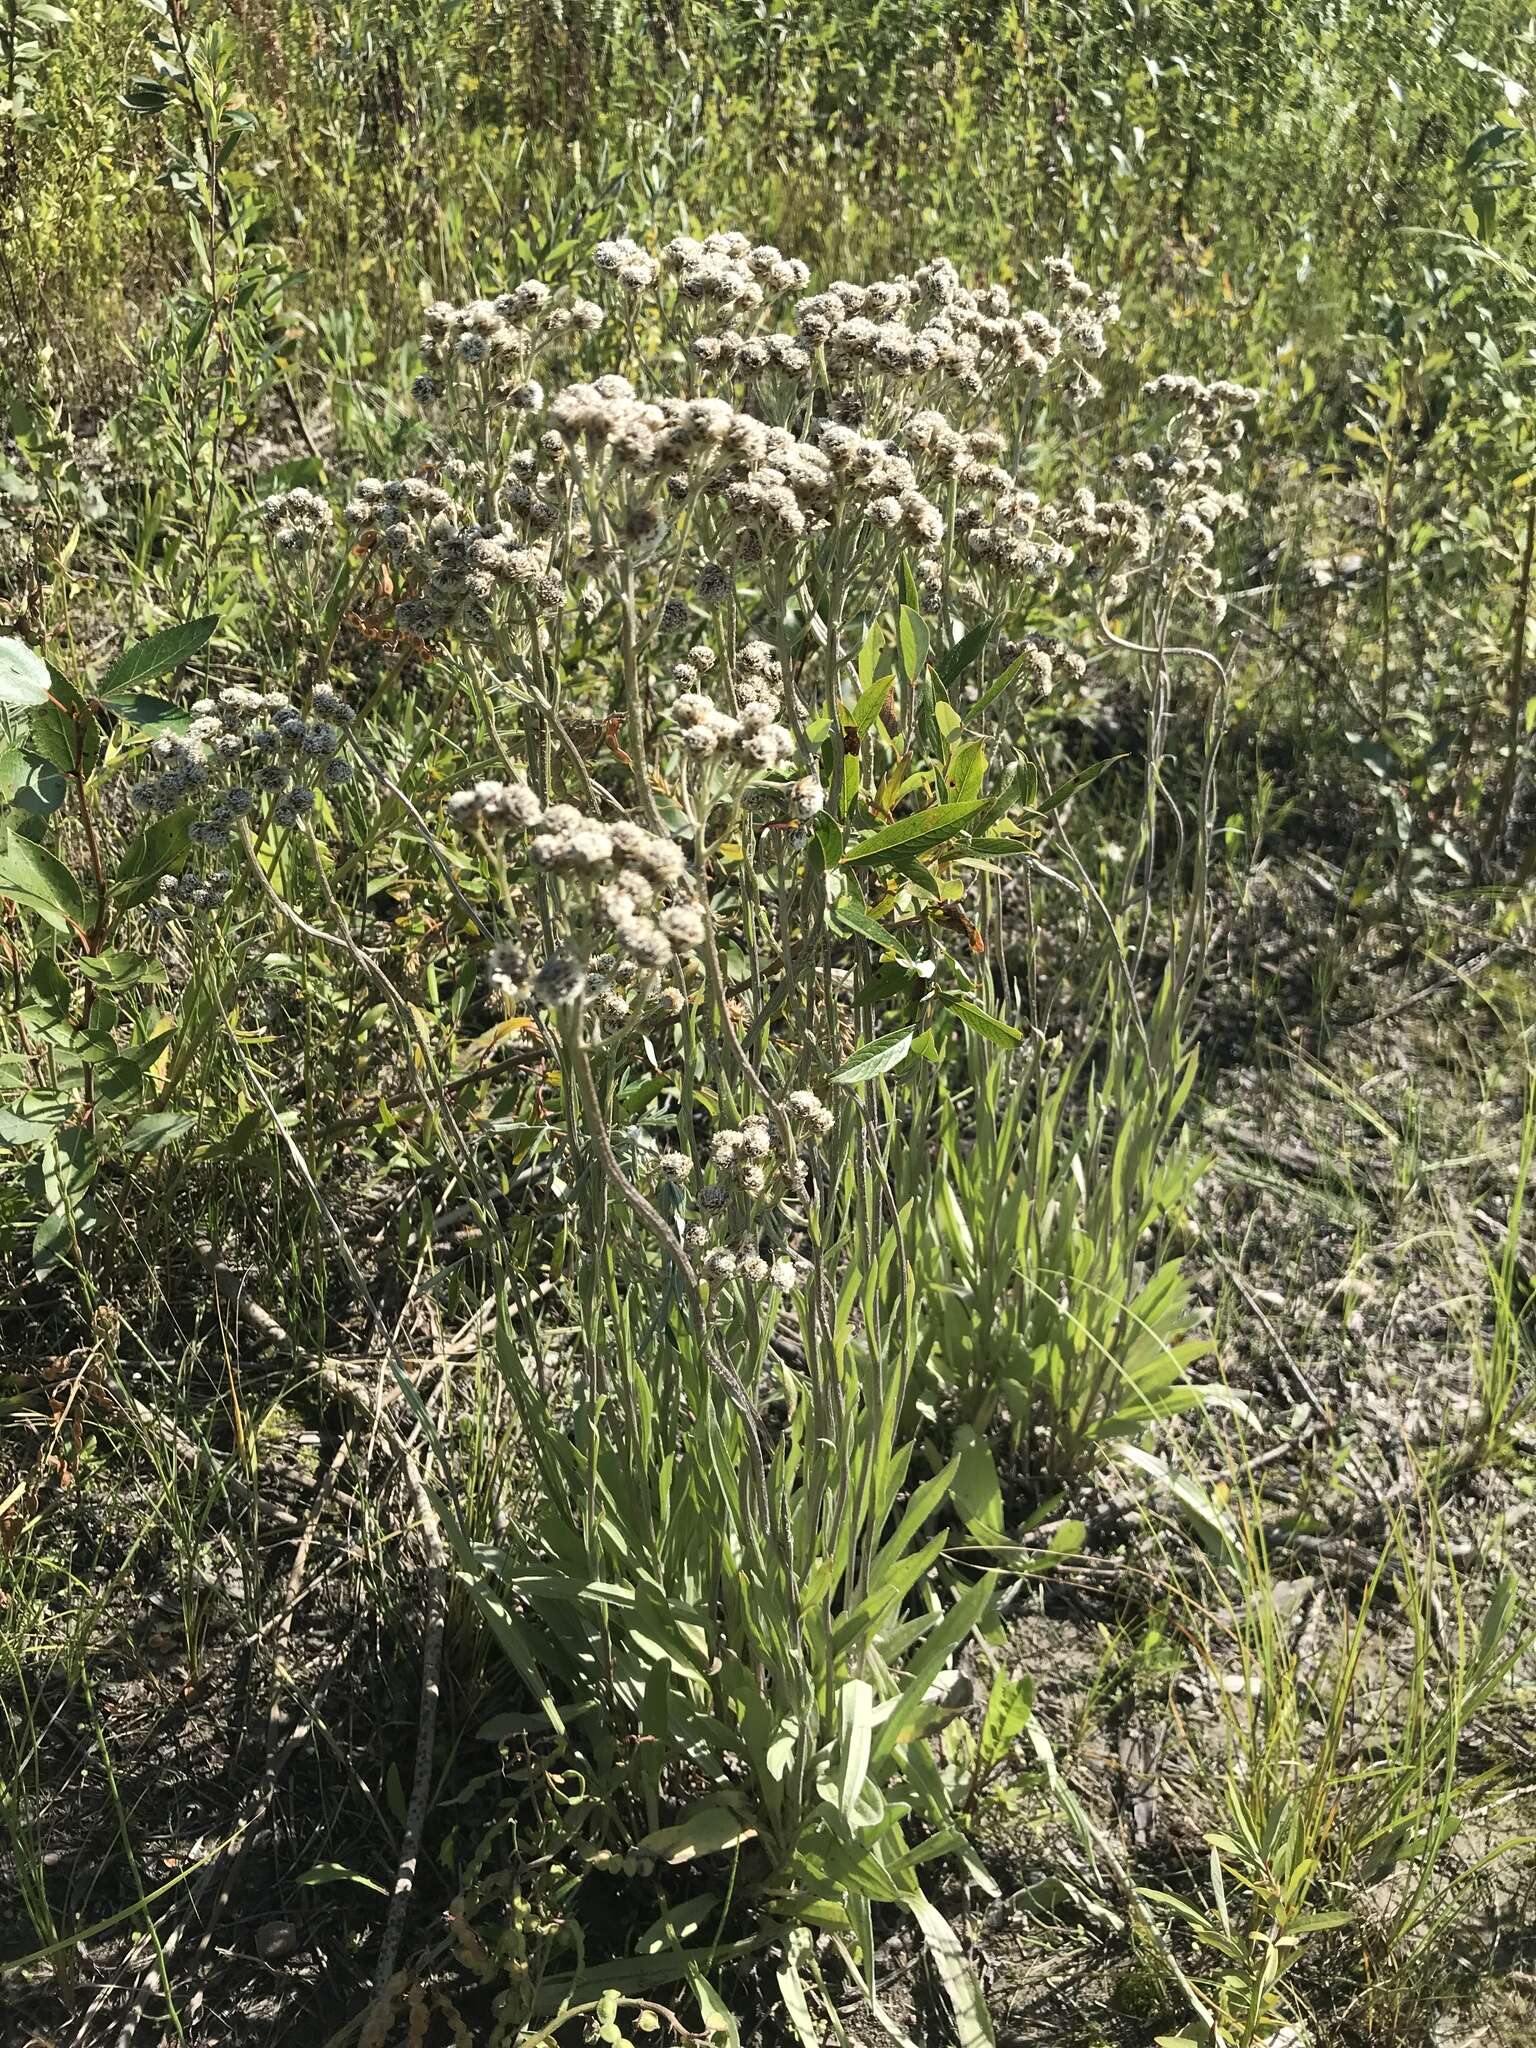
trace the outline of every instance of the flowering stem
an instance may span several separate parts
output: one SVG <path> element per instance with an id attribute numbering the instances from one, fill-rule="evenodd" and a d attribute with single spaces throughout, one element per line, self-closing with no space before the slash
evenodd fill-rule
<path id="1" fill-rule="evenodd" d="M 700 1351 L 747 1425 L 748 1469 L 761 1527 L 768 1528 L 772 1522 L 760 1420 L 757 1410 L 734 1368 L 720 1355 L 708 1337 L 699 1280 L 681 1240 L 648 1199 L 626 1176 L 615 1154 L 581 1035 L 580 1005 L 576 1005 L 561 1021 L 561 1043 L 567 1066 L 575 1080 L 591 1138 L 608 1184 L 668 1256 L 684 1283 L 696 1341 Z"/>

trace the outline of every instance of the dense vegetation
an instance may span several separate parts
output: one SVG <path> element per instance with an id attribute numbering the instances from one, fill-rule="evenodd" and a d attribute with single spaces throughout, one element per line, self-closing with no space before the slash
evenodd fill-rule
<path id="1" fill-rule="evenodd" d="M 721 6 L 0 0 L 0 2042 L 925 2042 L 1300 2048 L 1524 2041 L 1533 2015 L 1532 1266 L 1536 451 L 1536 18 L 1514 0 Z"/>

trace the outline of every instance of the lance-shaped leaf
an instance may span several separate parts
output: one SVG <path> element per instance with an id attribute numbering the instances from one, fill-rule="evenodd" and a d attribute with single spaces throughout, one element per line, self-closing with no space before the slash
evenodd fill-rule
<path id="1" fill-rule="evenodd" d="M 856 866 L 898 854 L 905 858 L 927 851 L 957 837 L 984 806 L 981 801 L 968 800 L 934 806 L 898 819 L 868 835 L 842 854 L 840 866 Z"/>
<path id="2" fill-rule="evenodd" d="M 101 686 L 101 697 L 110 702 L 119 692 L 127 692 L 149 679 L 175 669 L 201 649 L 211 637 L 218 624 L 217 616 L 210 615 L 163 629 L 124 651 L 110 669 Z"/>

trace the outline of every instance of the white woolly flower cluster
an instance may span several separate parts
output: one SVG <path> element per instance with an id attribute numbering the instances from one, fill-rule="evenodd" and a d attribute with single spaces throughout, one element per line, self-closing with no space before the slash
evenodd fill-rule
<path id="1" fill-rule="evenodd" d="M 685 235 L 675 236 L 662 250 L 662 264 L 674 281 L 679 297 L 685 302 L 717 312 L 754 314 L 769 297 L 804 288 L 809 279 L 808 267 L 797 259 L 787 258 L 771 244 L 755 244 L 739 231 L 714 232 L 701 240 Z"/>
<path id="2" fill-rule="evenodd" d="M 714 1132 L 703 1168 L 697 1168 L 687 1152 L 664 1151 L 653 1160 L 657 1177 L 680 1192 L 693 1185 L 694 1220 L 683 1222 L 684 1243 L 701 1256 L 701 1272 L 716 1286 L 738 1279 L 751 1289 L 770 1284 L 784 1291 L 805 1284 L 813 1269 L 799 1253 L 785 1247 L 765 1256 L 760 1247 L 761 1235 L 782 1235 L 787 1221 L 780 1212 L 803 1197 L 809 1176 L 800 1147 L 813 1148 L 830 1134 L 836 1119 L 813 1091 L 800 1088 L 787 1096 L 780 1108 L 792 1142 L 786 1150 L 779 1121 L 760 1112 L 750 1113 L 736 1126 Z"/>
<path id="3" fill-rule="evenodd" d="M 568 955 L 558 954 L 540 963 L 526 945 L 512 940 L 493 944 L 486 962 L 486 982 L 490 993 L 507 1003 L 533 1000 L 554 1007 L 571 1004 L 579 997 L 588 1011 L 610 1030 L 620 1030 L 631 1020 L 630 994 L 645 977 L 645 970 L 634 961 L 606 953 L 595 954 L 584 966 Z"/>
<path id="4" fill-rule="evenodd" d="M 715 650 L 705 645 L 694 647 L 670 669 L 670 679 L 679 686 L 669 712 L 685 753 L 696 761 L 720 757 L 751 774 L 776 771 L 794 759 L 795 741 L 789 730 L 778 721 L 780 672 L 777 657 L 769 643 L 752 639 L 739 650 L 729 684 L 736 710 L 725 712 L 709 694 L 697 687 L 716 666 Z"/>
<path id="5" fill-rule="evenodd" d="M 1121 308 L 1114 294 L 1099 292 L 1078 274 L 1069 254 L 1046 260 L 1043 269 L 1046 280 L 1062 302 L 1060 320 L 1063 336 L 1081 356 L 1095 358 L 1103 356 L 1106 346 L 1104 328 L 1119 321 Z"/>
<path id="6" fill-rule="evenodd" d="M 994 429 L 985 428 L 965 430 L 955 427 L 942 412 L 926 407 L 907 416 L 899 428 L 899 439 L 922 463 L 940 477 L 975 489 L 1002 489 L 1011 487 L 1014 479 L 998 463 L 1007 446 L 1004 437 Z"/>
<path id="7" fill-rule="evenodd" d="M 308 716 L 286 694 L 233 685 L 194 702 L 185 735 L 157 735 L 148 748 L 151 771 L 129 786 L 128 801 L 145 818 L 168 817 L 190 806 L 196 813 L 187 827 L 190 847 L 206 852 L 227 847 L 246 820 L 290 828 L 314 813 L 320 789 L 336 790 L 352 780 L 352 764 L 340 753 L 355 712 L 331 686 L 321 685 L 312 692 Z M 172 914 L 218 906 L 227 890 L 228 873 L 215 869 L 200 877 L 192 872 L 166 878 L 149 913 L 155 922 L 168 923 Z"/>
<path id="8" fill-rule="evenodd" d="M 706 371 L 718 371 L 747 383 L 775 372 L 792 379 L 803 379 L 812 368 L 813 356 L 793 335 L 776 332 L 746 335 L 733 327 L 697 335 L 690 346 L 693 360 Z"/>
<path id="9" fill-rule="evenodd" d="M 823 420 L 818 429 L 818 444 L 836 477 L 838 489 L 862 507 L 867 518 L 878 528 L 922 546 L 936 544 L 945 534 L 943 513 L 918 489 L 916 473 L 909 459 L 891 442 L 872 439 L 832 420 Z"/>
<path id="10" fill-rule="evenodd" d="M 1208 382 L 1189 375 L 1169 372 L 1154 377 L 1143 389 L 1143 395 L 1152 399 L 1170 397 L 1177 401 L 1179 408 L 1212 429 L 1226 424 L 1229 434 L 1236 415 L 1250 410 L 1258 404 L 1263 394 L 1258 390 L 1235 381 L 1222 379 Z M 1233 441 L 1241 439 L 1240 427 Z"/>
<path id="11" fill-rule="evenodd" d="M 694 1224 L 684 1236 L 691 1250 L 702 1251 L 701 1269 L 704 1276 L 717 1289 L 734 1281 L 753 1291 L 769 1285 L 783 1293 L 807 1285 L 815 1269 L 796 1249 L 780 1249 L 766 1257 L 754 1239 L 736 1247 L 713 1243 L 708 1227 Z"/>
<path id="12" fill-rule="evenodd" d="M 1009 483 L 956 508 L 955 527 L 968 559 L 980 570 L 999 572 L 999 584 L 1004 589 L 1021 575 L 1048 578 L 1070 563 L 1069 525 L 1060 508 L 1042 500 L 1038 493 Z"/>
<path id="13" fill-rule="evenodd" d="M 140 778 L 129 790 L 129 803 L 139 812 L 151 817 L 169 816 L 206 788 L 210 780 L 210 761 L 201 737 L 195 739 L 163 734 L 150 744 L 149 757 L 154 773 Z"/>
<path id="14" fill-rule="evenodd" d="M 220 909 L 227 897 L 230 881 L 228 870 L 219 868 L 200 875 L 191 872 L 162 876 L 157 883 L 155 895 L 145 907 L 145 913 L 151 924 L 163 930 L 179 920 L 187 921 L 199 915 Z"/>
<path id="15" fill-rule="evenodd" d="M 243 686 L 230 686 L 193 704 L 186 735 L 159 735 L 149 746 L 152 773 L 133 784 L 128 797 L 135 810 L 152 817 L 168 816 L 191 801 L 202 813 L 188 828 L 192 845 L 208 848 L 227 846 L 239 822 L 256 811 L 262 798 L 272 799 L 272 819 L 289 826 L 314 810 L 317 785 L 336 789 L 352 779 L 352 766 L 341 754 L 344 728 L 355 715 L 334 690 L 322 685 L 310 700 L 319 717 L 306 716 L 284 692 L 261 693 Z"/>
<path id="16" fill-rule="evenodd" d="M 485 782 L 454 793 L 445 806 L 450 823 L 493 841 L 515 830 L 531 833 L 526 855 L 533 871 L 560 886 L 562 904 L 579 935 L 576 952 L 590 952 L 594 939 L 612 948 L 638 968 L 659 974 L 703 945 L 706 933 L 703 914 L 687 895 L 687 863 L 676 842 L 626 819 L 605 823 L 564 802 L 546 806 L 526 784 Z M 579 968 L 582 979 L 561 1001 L 574 1001 L 583 993 L 587 969 Z"/>
<path id="17" fill-rule="evenodd" d="M 598 271 L 614 278 L 629 291 L 636 292 L 646 290 L 655 283 L 661 268 L 659 261 L 627 235 L 600 241 L 592 251 L 592 260 Z"/>
<path id="18" fill-rule="evenodd" d="M 547 415 L 554 429 L 571 444 L 581 444 L 589 464 L 603 455 L 627 473 L 677 479 L 677 495 L 686 496 L 693 481 L 700 481 L 712 501 L 727 513 L 736 529 L 755 528 L 761 544 L 790 542 L 857 509 L 876 526 L 918 544 L 937 543 L 944 531 L 942 512 L 920 491 L 913 466 L 894 444 L 870 439 L 831 420 L 822 420 L 811 443 L 716 398 L 641 400 L 625 377 L 612 374 L 565 388 L 551 401 Z"/>
<path id="19" fill-rule="evenodd" d="M 508 456 L 505 476 L 483 479 L 503 522 L 490 529 L 457 528 L 445 538 L 449 559 L 422 569 L 432 588 L 408 594 L 401 624 L 425 634 L 465 610 L 478 625 L 494 583 L 539 574 L 527 546 L 567 530 L 566 561 L 591 546 L 606 559 L 614 542 L 650 551 L 668 535 L 668 502 L 708 496 L 719 560 L 706 563 L 693 595 L 711 606 L 732 591 L 731 562 L 746 569 L 853 516 L 918 552 L 941 546 L 946 521 L 926 478 L 976 494 L 956 518 L 975 566 L 1007 574 L 1046 575 L 1066 566 L 1067 550 L 1036 497 L 1003 465 L 1004 436 L 979 424 L 958 425 L 929 404 L 904 417 L 903 389 L 935 370 L 973 396 L 1100 357 L 1117 304 L 1079 277 L 1067 256 L 1045 265 L 1052 313 L 1017 307 L 1002 285 L 967 287 L 946 258 L 904 275 L 862 284 L 843 280 L 794 303 L 794 333 L 756 326 L 777 296 L 804 289 L 806 266 L 737 232 L 675 237 L 656 257 L 628 234 L 604 239 L 592 252 L 597 273 L 636 293 L 659 284 L 665 304 L 720 316 L 689 337 L 695 362 L 737 380 L 750 397 L 742 408 L 721 397 L 643 396 L 617 372 L 567 384 L 548 403 L 537 381 L 527 377 L 508 394 L 544 427 Z M 498 298 L 428 309 L 428 360 L 439 366 L 447 353 L 523 355 L 558 311 L 547 288 L 533 280 Z M 826 384 L 821 416 L 805 438 L 772 420 L 773 392 L 757 385 L 772 374 Z M 572 516 L 599 460 L 620 471 L 621 502 Z M 889 438 L 863 429 L 879 411 Z M 635 479 L 653 480 L 660 489 L 634 491 Z M 926 560 L 919 577 L 934 582 L 934 561 Z M 545 611 L 559 602 L 550 582 Z M 479 544 L 484 560 L 461 558 Z M 790 394 L 800 420 L 804 398 Z"/>
<path id="20" fill-rule="evenodd" d="M 460 305 L 438 300 L 424 310 L 420 354 L 430 368 L 415 384 L 416 397 L 426 403 L 439 396 L 451 375 L 462 367 L 491 374 L 523 371 L 539 352 L 561 337 L 594 334 L 604 323 L 603 309 L 591 300 L 557 293 L 540 280 L 528 279 L 492 298 L 479 298 Z M 514 386 L 503 393 L 518 402 Z"/>
<path id="21" fill-rule="evenodd" d="M 1009 380 L 1021 387 L 1066 369 L 1069 399 L 1079 405 L 1101 388 L 1085 366 L 1106 353 L 1106 328 L 1120 316 L 1118 302 L 1081 279 L 1066 256 L 1045 266 L 1051 312 L 1015 307 L 1009 291 L 997 283 L 969 289 L 947 258 L 921 265 L 913 274 L 861 283 L 841 279 L 793 304 L 793 330 L 766 325 L 779 295 L 804 289 L 810 278 L 805 265 L 736 231 L 697 238 L 678 236 L 654 259 L 627 235 L 604 241 L 593 251 L 597 271 L 637 293 L 659 283 L 664 313 L 681 322 L 694 363 L 709 375 L 731 380 L 756 395 L 760 386 L 789 393 L 788 403 L 802 407 L 795 386 L 825 382 L 829 414 L 849 425 L 861 424 L 866 406 L 928 377 L 938 377 L 973 401 Z"/>
<path id="22" fill-rule="evenodd" d="M 1036 697 L 1047 697 L 1053 689 L 1058 670 L 1063 670 L 1075 681 L 1081 681 L 1087 672 L 1087 662 L 1083 656 L 1058 637 L 1032 631 L 1019 639 L 1000 636 L 993 651 L 1003 671 L 1018 666 L 1018 684 L 1028 686 Z M 981 691 L 981 684 L 971 684 L 965 693 L 968 701 L 974 701 Z"/>
<path id="23" fill-rule="evenodd" d="M 349 525 L 389 562 L 400 594 L 395 602 L 395 620 L 400 629 L 428 639 L 455 621 L 473 631 L 486 627 L 498 596 L 508 593 L 527 611 L 542 617 L 560 612 L 567 592 L 563 578 L 552 568 L 549 541 L 531 542 L 512 520 L 474 521 L 461 519 L 447 490 L 418 478 L 388 484 L 367 477 L 358 484 L 345 512 Z"/>
<path id="24" fill-rule="evenodd" d="M 616 560 L 654 561 L 686 524 L 698 553 L 667 580 L 705 610 L 726 604 L 760 565 L 792 568 L 792 552 L 857 523 L 912 551 L 921 593 L 962 595 L 954 564 L 966 563 L 965 599 L 1008 612 L 1013 578 L 1049 582 L 1070 561 L 1069 521 L 1003 465 L 1008 442 L 995 428 L 918 403 L 915 379 L 936 370 L 976 399 L 1010 380 L 1021 387 L 1064 362 L 1079 365 L 1104 352 L 1104 328 L 1118 311 L 1062 258 L 1047 266 L 1052 314 L 1017 307 L 1001 285 L 967 288 L 945 258 L 905 276 L 858 284 L 844 280 L 794 303 L 793 333 L 764 326 L 775 297 L 803 289 L 806 267 L 739 233 L 674 238 L 656 257 L 630 235 L 611 236 L 593 250 L 597 273 L 634 292 L 659 288 L 663 311 L 690 308 L 681 335 L 700 367 L 734 379 L 741 397 L 642 393 L 616 371 L 568 383 L 550 397 L 529 377 L 511 395 L 530 417 L 525 438 L 478 478 L 479 521 L 457 520 L 446 506 L 413 523 L 422 487 L 360 486 L 349 514 L 407 574 L 395 578 L 398 625 L 425 638 L 451 624 L 484 638 L 499 587 L 521 583 L 523 616 L 553 619 L 570 597 L 556 575 L 585 577 L 577 607 L 592 619 L 602 611 L 601 585 Z M 527 288 L 464 308 L 433 309 L 440 362 L 447 333 L 480 337 L 546 317 Z M 669 595 L 663 624 L 669 631 L 686 623 L 688 607 Z M 951 551 L 941 555 L 948 525 L 942 504 L 959 486 Z M 808 411 L 800 383 L 822 387 L 824 398 Z"/>
<path id="25" fill-rule="evenodd" d="M 793 758 L 795 742 L 789 730 L 774 719 L 772 703 L 755 699 L 742 703 L 737 714 L 722 712 L 707 695 L 694 691 L 681 692 L 671 705 L 671 717 L 679 729 L 681 742 L 688 755 L 702 759 L 721 754 L 750 772 L 777 770 Z"/>
<path id="26" fill-rule="evenodd" d="M 1241 494 L 1218 488 L 1227 467 L 1240 456 L 1244 433 L 1243 414 L 1258 402 L 1259 392 L 1230 380 L 1205 381 L 1171 372 L 1153 379 L 1143 390 L 1147 400 L 1173 402 L 1165 440 L 1155 448 L 1138 451 L 1112 465 L 1146 504 L 1135 508 L 1150 540 L 1154 530 L 1169 568 L 1217 620 L 1226 612 L 1219 569 L 1210 560 L 1221 524 L 1242 518 L 1247 506 Z M 1098 507 L 1092 525 L 1102 528 L 1106 508 Z"/>
<path id="27" fill-rule="evenodd" d="M 495 835 L 517 830 L 529 830 L 540 824 L 545 808 L 534 791 L 522 782 L 509 783 L 486 779 L 449 796 L 445 808 L 449 822 L 462 831 L 480 830 Z"/>
<path id="28" fill-rule="evenodd" d="M 798 1190 L 804 1179 L 804 1169 L 797 1152 L 786 1157 L 778 1146 L 776 1129 L 767 1116 L 756 1112 L 747 1116 L 738 1127 L 718 1131 L 710 1143 L 708 1158 L 716 1176 L 700 1193 L 701 1205 L 707 1210 L 725 1208 L 733 1192 L 745 1196 L 750 1204 L 784 1192 L 784 1182 Z"/>
<path id="29" fill-rule="evenodd" d="M 752 326 L 776 298 L 803 289 L 809 280 L 808 266 L 766 243 L 754 244 L 747 235 L 733 231 L 712 233 L 701 239 L 678 234 L 654 257 L 627 234 L 603 240 L 592 250 L 595 270 L 633 295 L 661 284 L 663 296 L 693 335 L 697 361 L 712 365 L 739 365 L 744 375 L 756 374 L 771 366 L 799 375 L 809 366 L 809 358 L 788 335 L 771 337 L 775 346 L 729 322 Z M 718 336 L 720 347 L 709 346 Z"/>
<path id="30" fill-rule="evenodd" d="M 782 676 L 778 654 L 768 642 L 754 638 L 740 645 L 725 681 L 736 710 L 727 713 L 702 685 L 718 666 L 714 648 L 697 644 L 671 666 L 667 676 L 677 690 L 668 711 L 686 753 L 695 760 L 718 758 L 745 770 L 750 777 L 792 764 L 795 752 L 794 738 L 778 720 Z M 756 784 L 746 792 L 749 800 L 786 809 L 792 822 L 807 823 L 824 809 L 825 792 L 813 771 L 789 783 Z"/>
<path id="31" fill-rule="evenodd" d="M 914 274 L 860 285 L 842 279 L 797 304 L 797 336 L 806 347 L 820 349 L 830 374 L 846 378 L 869 369 L 900 381 L 939 372 L 975 398 L 999 375 L 1044 378 L 1060 359 L 1078 362 L 1103 355 L 1106 345 L 1104 328 L 1119 316 L 1118 302 L 1082 283 L 1066 260 L 1051 269 L 1049 282 L 1067 301 L 1055 320 L 1033 309 L 1014 310 L 1009 292 L 997 283 L 974 290 L 963 286 L 953 264 L 942 258 L 921 266 Z"/>
<path id="32" fill-rule="evenodd" d="M 705 677 L 716 669 L 717 659 L 715 649 L 707 643 L 702 642 L 691 647 L 673 663 L 668 672 L 668 677 L 675 691 L 689 692 L 698 688 Z"/>
<path id="33" fill-rule="evenodd" d="M 1074 494 L 1066 530 L 1083 545 L 1086 555 L 1097 565 L 1114 564 L 1109 583 L 1112 596 L 1120 597 L 1126 588 L 1125 564 L 1136 565 L 1146 561 L 1152 546 L 1152 524 L 1143 507 L 1128 499 L 1101 500 L 1086 486 Z"/>
<path id="34" fill-rule="evenodd" d="M 325 499 L 301 486 L 273 494 L 260 502 L 259 517 L 275 552 L 281 557 L 296 557 L 315 553 L 332 535 L 334 530 L 331 507 Z"/>
<path id="35" fill-rule="evenodd" d="M 402 543 L 413 521 L 453 512 L 454 498 L 445 488 L 419 476 L 386 482 L 370 475 L 357 483 L 343 513 L 349 527 L 359 533 L 401 531 Z"/>
<path id="36" fill-rule="evenodd" d="M 734 667 L 734 682 L 738 697 L 777 703 L 781 682 L 781 666 L 777 652 L 770 643 L 757 637 L 743 642 L 737 651 Z"/>

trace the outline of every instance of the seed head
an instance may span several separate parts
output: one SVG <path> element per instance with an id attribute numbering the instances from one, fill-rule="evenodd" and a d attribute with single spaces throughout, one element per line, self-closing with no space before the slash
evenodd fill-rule
<path id="1" fill-rule="evenodd" d="M 543 963 L 534 980 L 533 993 L 542 1004 L 557 1008 L 573 1005 L 581 998 L 586 986 L 586 974 L 576 961 L 566 956 L 552 956 Z"/>
<path id="2" fill-rule="evenodd" d="M 703 944 L 706 933 L 705 922 L 699 911 L 692 906 L 678 904 L 662 910 L 657 920 L 659 928 L 678 952 L 692 952 Z"/>
<path id="3" fill-rule="evenodd" d="M 487 981 L 492 992 L 507 998 L 527 995 L 534 983 L 534 970 L 531 958 L 523 948 L 515 944 L 500 943 L 492 947 L 487 963 Z"/>
<path id="4" fill-rule="evenodd" d="M 309 814 L 316 804 L 316 793 L 313 788 L 298 783 L 284 791 L 274 809 L 273 815 L 276 823 L 282 826 L 293 826 Z"/>
<path id="5" fill-rule="evenodd" d="M 663 971 L 671 964 L 673 953 L 671 942 L 649 917 L 637 914 L 632 916 L 617 927 L 618 943 L 625 954 L 640 966 L 653 971 Z"/>
<path id="6" fill-rule="evenodd" d="M 835 1121 L 834 1115 L 814 1092 L 808 1089 L 791 1092 L 785 1103 L 785 1109 L 791 1123 L 817 1138 L 823 1138 L 831 1132 Z"/>

